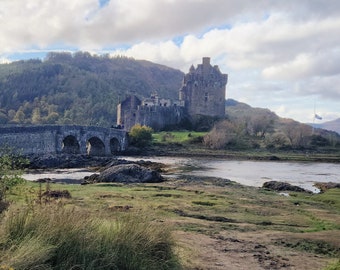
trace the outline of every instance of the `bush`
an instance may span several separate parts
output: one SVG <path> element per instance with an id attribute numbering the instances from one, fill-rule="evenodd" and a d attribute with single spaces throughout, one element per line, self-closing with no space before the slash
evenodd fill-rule
<path id="1" fill-rule="evenodd" d="M 330 145 L 330 141 L 326 138 L 325 138 L 320 135 L 312 135 L 311 138 L 311 145 L 314 146 L 321 146 L 321 147 Z"/>
<path id="2" fill-rule="evenodd" d="M 179 269 L 180 266 L 173 252 L 173 244 L 169 230 L 162 226 L 153 223 L 145 217 L 129 215 L 114 221 L 95 218 L 84 212 L 66 209 L 59 206 L 46 206 L 33 210 L 9 211 L 0 225 L 0 270 L 3 265 L 19 269 L 152 269 Z"/>
<path id="3" fill-rule="evenodd" d="M 22 173 L 22 167 L 29 162 L 25 159 L 11 154 L 10 149 L 4 148 L 0 150 L 0 205 L 4 201 L 7 193 L 15 186 L 24 182 L 24 179 L 21 177 Z"/>
<path id="4" fill-rule="evenodd" d="M 137 146 L 138 147 L 142 147 L 146 146 L 150 144 L 152 140 L 152 136 L 153 130 L 151 127 L 146 126 L 142 126 L 139 124 L 135 124 L 131 129 L 129 133 L 130 141 L 131 145 Z"/>
<path id="5" fill-rule="evenodd" d="M 284 134 L 280 132 L 277 132 L 270 135 L 266 136 L 265 140 L 265 144 L 267 149 L 277 148 L 281 149 L 279 148 L 285 147 L 289 145 L 289 142 L 285 134 Z"/>
<path id="6" fill-rule="evenodd" d="M 223 120 L 215 124 L 212 130 L 208 134 L 204 136 L 203 141 L 204 145 L 212 149 L 223 149 L 227 147 L 232 145 L 237 146 L 242 145 L 243 134 L 244 130 L 242 126 L 234 123 L 227 120 Z"/>

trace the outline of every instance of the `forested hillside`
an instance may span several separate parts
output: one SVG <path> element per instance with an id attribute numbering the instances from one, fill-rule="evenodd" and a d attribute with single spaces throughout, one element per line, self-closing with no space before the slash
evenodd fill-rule
<path id="1" fill-rule="evenodd" d="M 19 61 L 0 65 L 0 124 L 74 124 L 108 126 L 116 123 L 116 105 L 129 94 L 135 94 L 140 97 L 148 97 L 155 90 L 161 96 L 166 98 L 177 99 L 183 76 L 181 71 L 146 61 L 136 60 L 124 57 L 93 56 L 86 52 L 69 53 L 64 52 L 60 53 L 49 53 L 44 61 L 36 60 Z"/>

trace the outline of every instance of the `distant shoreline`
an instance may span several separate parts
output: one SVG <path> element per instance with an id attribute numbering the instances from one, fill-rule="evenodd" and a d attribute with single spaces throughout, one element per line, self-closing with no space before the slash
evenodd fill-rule
<path id="1" fill-rule="evenodd" d="M 137 149 L 129 150 L 121 154 L 122 157 L 127 156 L 132 156 L 136 157 L 141 156 L 158 156 L 181 157 L 193 157 L 220 158 L 234 160 L 243 160 L 266 161 L 273 161 L 312 162 L 340 163 L 340 153 L 326 153 L 307 151 L 276 151 L 274 152 L 262 150 L 215 150 L 184 146 L 169 145 L 165 145 L 161 147 L 150 147 L 143 149 Z"/>

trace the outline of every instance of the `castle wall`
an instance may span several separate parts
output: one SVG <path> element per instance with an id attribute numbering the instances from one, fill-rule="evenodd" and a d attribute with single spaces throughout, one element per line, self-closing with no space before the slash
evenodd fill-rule
<path id="1" fill-rule="evenodd" d="M 135 119 L 136 123 L 141 123 L 139 124 L 149 126 L 156 130 L 161 130 L 168 126 L 171 126 L 179 124 L 183 118 L 185 112 L 184 107 L 174 106 L 169 107 L 155 106 L 140 106 L 136 114 L 136 118 Z"/>
<path id="2" fill-rule="evenodd" d="M 185 111 L 184 107 L 174 106 L 167 107 L 157 106 L 138 106 L 138 108 L 134 110 L 128 111 L 125 112 L 125 118 L 126 118 L 124 126 L 124 130 L 130 130 L 134 125 L 138 124 L 152 127 L 156 131 L 164 129 L 165 127 L 179 124 L 184 117 Z"/>

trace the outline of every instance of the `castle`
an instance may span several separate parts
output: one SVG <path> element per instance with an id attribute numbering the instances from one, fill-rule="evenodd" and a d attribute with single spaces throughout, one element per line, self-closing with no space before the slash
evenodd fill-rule
<path id="1" fill-rule="evenodd" d="M 166 127 L 178 125 L 183 119 L 192 119 L 197 116 L 225 117 L 225 89 L 228 78 L 228 74 L 222 74 L 217 65 L 211 66 L 209 57 L 203 57 L 203 61 L 196 68 L 192 65 L 188 73 L 183 78 L 182 86 L 179 91 L 179 100 L 175 100 L 165 99 L 158 97 L 157 93 L 153 93 L 150 98 L 140 99 L 133 94 L 117 105 L 117 125 L 122 127 L 126 130 L 130 130 L 133 125 L 137 124 L 146 125 L 151 127 L 155 130 L 161 130 Z"/>

